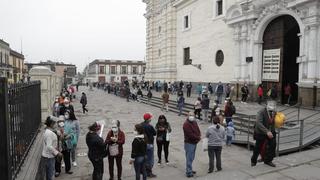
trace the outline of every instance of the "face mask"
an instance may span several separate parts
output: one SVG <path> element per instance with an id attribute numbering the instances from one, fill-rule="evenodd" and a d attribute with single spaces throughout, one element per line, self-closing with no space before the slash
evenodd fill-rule
<path id="1" fill-rule="evenodd" d="M 69 104 L 65 104 L 65 107 L 69 107 Z"/>
<path id="2" fill-rule="evenodd" d="M 113 132 L 117 132 L 118 131 L 118 127 L 113 127 L 111 128 Z"/>
<path id="3" fill-rule="evenodd" d="M 60 127 L 64 127 L 64 122 L 59 122 L 58 125 Z"/>
<path id="4" fill-rule="evenodd" d="M 132 132 L 135 134 L 133 135 L 138 135 L 138 132 L 136 131 Z"/>
<path id="5" fill-rule="evenodd" d="M 195 116 L 189 116 L 188 120 L 192 122 L 193 122 L 195 118 L 193 117 Z"/>
<path id="6" fill-rule="evenodd" d="M 69 119 L 69 115 L 65 115 L 65 119 Z"/>
<path id="7" fill-rule="evenodd" d="M 276 109 L 276 103 L 274 102 L 268 102 L 267 105 L 267 110 L 270 111 L 275 111 Z"/>

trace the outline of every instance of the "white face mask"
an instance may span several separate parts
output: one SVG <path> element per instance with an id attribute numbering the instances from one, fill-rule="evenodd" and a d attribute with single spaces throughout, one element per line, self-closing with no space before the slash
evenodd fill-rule
<path id="1" fill-rule="evenodd" d="M 64 127 L 64 122 L 59 122 L 58 125 L 60 127 Z"/>
<path id="2" fill-rule="evenodd" d="M 118 131 L 118 127 L 112 127 L 111 129 L 113 132 L 117 132 Z"/>
<path id="3" fill-rule="evenodd" d="M 65 104 L 65 107 L 69 107 L 70 104 Z"/>
<path id="4" fill-rule="evenodd" d="M 192 122 L 195 120 L 194 116 L 189 116 L 188 120 Z"/>
<path id="5" fill-rule="evenodd" d="M 65 115 L 65 119 L 69 119 L 70 116 L 69 115 Z"/>

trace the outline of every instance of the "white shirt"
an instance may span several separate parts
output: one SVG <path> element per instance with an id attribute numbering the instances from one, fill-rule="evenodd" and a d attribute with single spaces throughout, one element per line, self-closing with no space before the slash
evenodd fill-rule
<path id="1" fill-rule="evenodd" d="M 48 158 L 52 158 L 56 156 L 59 152 L 57 149 L 58 141 L 57 135 L 51 130 L 47 128 L 44 133 L 43 135 L 44 137 L 43 141 L 43 145 L 42 156 Z"/>

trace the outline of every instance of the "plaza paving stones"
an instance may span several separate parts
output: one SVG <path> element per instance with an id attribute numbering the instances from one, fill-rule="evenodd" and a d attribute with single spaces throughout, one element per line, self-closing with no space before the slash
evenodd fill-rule
<path id="1" fill-rule="evenodd" d="M 155 145 L 155 159 L 154 172 L 159 180 L 178 180 L 189 179 L 185 177 L 185 162 L 183 142 L 183 134 L 182 127 L 185 117 L 171 112 L 163 112 L 158 108 L 135 102 L 126 103 L 126 99 L 114 96 L 113 94 L 108 94 L 103 91 L 95 89 L 91 92 L 85 87 L 81 87 L 77 95 L 78 99 L 73 102 L 77 117 L 80 121 L 81 127 L 81 133 L 78 146 L 78 154 L 82 155 L 77 157 L 78 167 L 72 167 L 73 175 L 64 174 L 62 168 L 62 174 L 56 179 L 61 180 L 90 180 L 93 168 L 87 156 L 81 156 L 88 151 L 85 142 L 85 136 L 88 131 L 87 127 L 95 121 L 105 120 L 106 126 L 102 136 L 105 138 L 111 121 L 115 119 L 121 121 L 121 129 L 125 132 L 126 138 L 126 142 L 124 146 L 123 169 L 122 180 L 134 180 L 134 169 L 129 163 L 131 151 L 131 145 L 133 137 L 134 124 L 142 122 L 142 115 L 146 112 L 152 112 L 154 116 L 152 123 L 154 126 L 158 116 L 164 113 L 171 124 L 173 130 L 170 144 L 169 165 L 163 163 L 159 167 L 156 162 L 158 160 L 156 152 L 157 148 Z M 208 164 L 208 153 L 201 150 L 201 143 L 199 143 L 197 148 L 196 157 L 194 163 L 194 168 L 197 172 L 196 176 L 190 179 L 208 180 L 215 179 L 228 180 L 275 179 L 279 180 L 296 179 L 320 179 L 320 149 L 312 150 L 280 157 L 275 159 L 276 168 L 272 168 L 259 162 L 256 167 L 250 167 L 250 157 L 252 152 L 243 147 L 233 145 L 230 147 L 223 147 L 222 156 L 222 166 L 223 170 L 219 172 L 214 172 L 211 174 L 207 174 Z M 80 95 L 82 91 L 86 92 L 88 99 L 88 105 L 89 113 L 84 115 L 82 113 L 79 101 Z M 108 166 L 108 160 L 104 159 L 104 180 L 109 179 Z M 203 137 L 209 124 L 201 124 L 200 126 Z M 249 105 L 251 108 L 254 109 L 255 105 Z"/>

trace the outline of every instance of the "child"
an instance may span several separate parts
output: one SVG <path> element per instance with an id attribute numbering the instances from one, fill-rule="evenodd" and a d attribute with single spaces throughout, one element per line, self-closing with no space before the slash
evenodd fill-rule
<path id="1" fill-rule="evenodd" d="M 233 122 L 231 122 L 233 121 L 229 122 L 226 128 L 226 137 L 227 135 L 226 144 L 227 146 L 231 146 L 232 140 L 234 138 L 235 134 L 235 130 L 233 126 Z"/>

